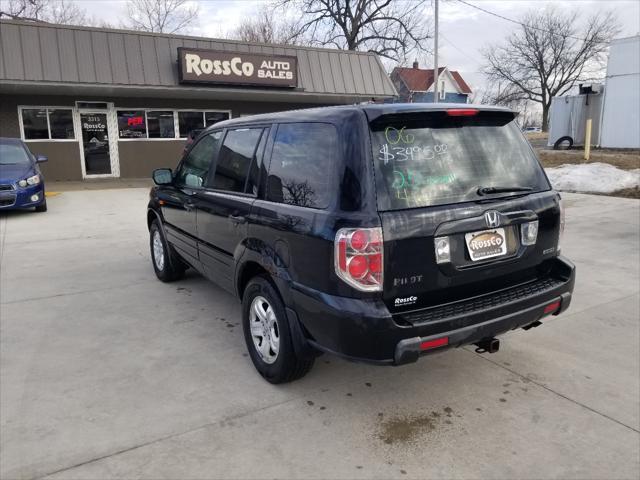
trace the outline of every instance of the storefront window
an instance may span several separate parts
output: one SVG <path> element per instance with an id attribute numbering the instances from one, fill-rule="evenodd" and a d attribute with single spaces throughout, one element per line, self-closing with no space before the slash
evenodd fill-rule
<path id="1" fill-rule="evenodd" d="M 174 118 L 173 111 L 147 111 L 147 122 L 148 138 L 175 138 L 174 123 Z"/>
<path id="2" fill-rule="evenodd" d="M 189 133 L 193 130 L 200 129 L 204 129 L 204 119 L 203 112 L 183 111 L 178 112 L 179 129 L 180 137 L 183 138 L 187 137 Z"/>
<path id="3" fill-rule="evenodd" d="M 218 122 L 229 119 L 229 114 L 226 112 L 205 112 L 205 126 L 207 127 L 212 125 Z"/>
<path id="4" fill-rule="evenodd" d="M 136 110 L 134 111 L 117 111 L 119 137 L 122 139 L 143 138 L 147 138 L 147 131 L 145 117 L 145 110 Z"/>
<path id="5" fill-rule="evenodd" d="M 22 117 L 24 132 L 24 137 L 26 140 L 41 139 L 49 139 L 49 135 L 47 119 L 47 109 L 22 109 Z"/>
<path id="6" fill-rule="evenodd" d="M 24 140 L 40 140 L 59 139 L 66 140 L 75 138 L 72 109 L 34 108 L 22 108 L 21 111 Z"/>
<path id="7" fill-rule="evenodd" d="M 66 109 L 48 109 L 49 117 L 49 121 L 51 137 L 53 139 L 75 139 L 72 110 Z"/>

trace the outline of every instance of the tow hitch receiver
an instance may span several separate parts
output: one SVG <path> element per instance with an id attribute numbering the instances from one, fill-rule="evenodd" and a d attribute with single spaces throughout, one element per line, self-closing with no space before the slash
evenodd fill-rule
<path id="1" fill-rule="evenodd" d="M 475 350 L 476 353 L 494 353 L 499 350 L 500 342 L 497 338 L 492 338 L 490 339 L 485 339 L 475 344 L 477 348 Z"/>

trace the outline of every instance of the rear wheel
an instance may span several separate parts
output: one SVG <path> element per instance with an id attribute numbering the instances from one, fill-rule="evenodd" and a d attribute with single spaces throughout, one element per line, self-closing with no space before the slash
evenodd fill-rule
<path id="1" fill-rule="evenodd" d="M 303 359 L 297 356 L 295 350 L 285 309 L 279 295 L 269 280 L 261 275 L 252 279 L 246 287 L 243 297 L 243 328 L 247 347 L 254 366 L 267 381 L 274 384 L 290 382 L 304 376 L 312 367 L 314 363 L 314 358 Z"/>
<path id="2" fill-rule="evenodd" d="M 164 282 L 171 282 L 179 279 L 183 276 L 186 269 L 184 265 L 171 248 L 166 241 L 164 234 L 158 220 L 154 220 L 151 225 L 150 230 L 150 247 L 153 267 L 157 277 Z"/>

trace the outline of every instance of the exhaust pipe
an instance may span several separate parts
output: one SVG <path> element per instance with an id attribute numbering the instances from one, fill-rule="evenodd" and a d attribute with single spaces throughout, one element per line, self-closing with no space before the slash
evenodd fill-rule
<path id="1" fill-rule="evenodd" d="M 490 339 L 485 339 L 477 343 L 475 343 L 476 347 L 475 352 L 480 354 L 483 353 L 494 353 L 498 351 L 500 346 L 500 341 L 496 338 L 492 338 Z"/>

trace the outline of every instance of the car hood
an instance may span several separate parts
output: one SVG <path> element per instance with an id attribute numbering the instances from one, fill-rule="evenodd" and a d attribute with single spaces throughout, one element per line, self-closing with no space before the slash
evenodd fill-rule
<path id="1" fill-rule="evenodd" d="M 0 165 L 0 184 L 15 183 L 20 180 L 36 174 L 33 164 L 23 164 L 12 164 L 6 165 L 4 164 Z"/>

